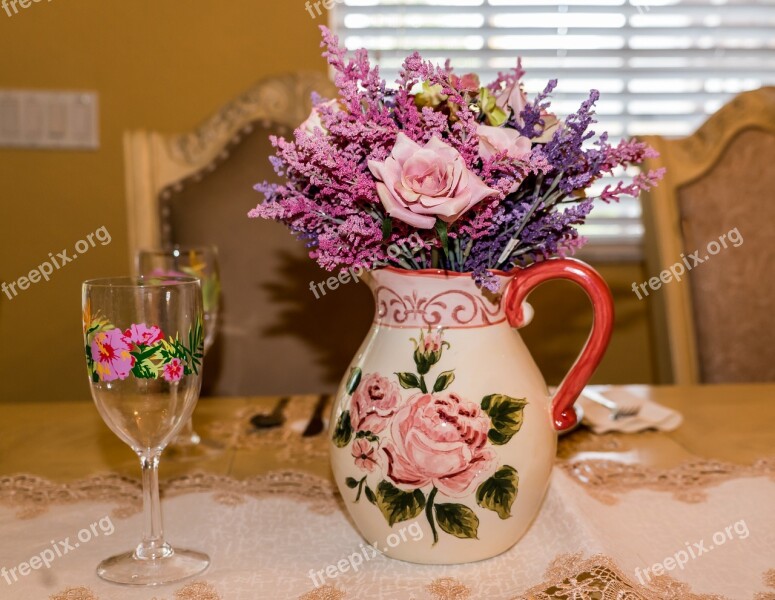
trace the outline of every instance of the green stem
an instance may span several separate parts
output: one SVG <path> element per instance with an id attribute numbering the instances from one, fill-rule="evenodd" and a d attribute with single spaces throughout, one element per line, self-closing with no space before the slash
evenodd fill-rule
<path id="1" fill-rule="evenodd" d="M 434 520 L 433 515 L 432 509 L 436 494 L 437 494 L 438 489 L 434 486 L 428 497 L 425 508 L 426 516 L 430 524 L 433 537 L 433 545 L 437 544 L 439 539 Z"/>
<path id="2" fill-rule="evenodd" d="M 424 375 L 420 375 L 420 386 L 421 392 L 426 393 L 427 393 L 427 386 L 424 377 Z"/>
<path id="3" fill-rule="evenodd" d="M 362 492 L 363 486 L 366 480 L 366 476 L 364 476 L 360 481 L 359 483 L 358 490 L 355 501 L 353 501 L 357 503 L 359 500 Z"/>
<path id="4" fill-rule="evenodd" d="M 438 269 L 439 267 L 439 252 L 438 248 L 432 248 L 431 251 L 431 268 Z"/>

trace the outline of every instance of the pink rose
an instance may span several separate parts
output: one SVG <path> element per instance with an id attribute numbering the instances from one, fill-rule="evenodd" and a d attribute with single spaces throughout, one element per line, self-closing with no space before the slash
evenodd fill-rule
<path id="1" fill-rule="evenodd" d="M 113 381 L 117 379 L 122 380 L 127 378 L 135 364 L 135 359 L 130 353 L 130 348 L 122 331 L 118 328 L 98 333 L 93 338 L 90 349 L 92 358 L 95 362 L 96 371 L 102 381 Z"/>
<path id="2" fill-rule="evenodd" d="M 184 373 L 183 365 L 180 359 L 174 357 L 171 361 L 163 366 L 163 375 L 165 380 L 172 383 L 180 381 Z"/>
<path id="3" fill-rule="evenodd" d="M 353 395 L 351 401 L 351 423 L 355 431 L 370 431 L 374 433 L 378 433 L 385 429 L 388 423 L 388 419 L 394 415 L 401 400 L 400 392 L 396 384 L 391 383 L 387 378 L 374 373 L 364 376 Z"/>
<path id="4" fill-rule="evenodd" d="M 522 111 L 528 103 L 527 95 L 521 85 L 521 81 L 517 79 L 497 94 L 496 95 L 496 105 L 504 110 L 511 109 L 515 116 L 517 123 L 522 124 L 520 116 Z"/>
<path id="5" fill-rule="evenodd" d="M 399 133 L 390 156 L 383 162 L 370 160 L 368 165 L 373 175 L 378 179 L 377 190 L 380 199 L 387 212 L 391 216 L 420 229 L 430 229 L 434 227 L 437 217 L 448 223 L 453 223 L 465 212 L 487 197 L 499 193 L 489 187 L 474 173 L 469 171 L 459 152 L 435 136 L 423 148 L 403 134 Z"/>
<path id="6" fill-rule="evenodd" d="M 478 92 L 481 86 L 479 76 L 474 73 L 469 73 L 459 77 L 453 74 L 451 77 L 451 82 L 453 86 L 460 91 L 467 92 Z"/>
<path id="7" fill-rule="evenodd" d="M 463 400 L 455 394 L 422 394 L 414 397 L 398 411 L 392 421 L 390 432 L 393 438 L 382 449 L 387 461 L 388 476 L 396 483 L 418 488 L 431 483 L 448 497 L 462 497 L 493 474 L 497 466 L 495 453 L 486 447 L 491 423 L 487 416 L 477 404 Z"/>
<path id="8" fill-rule="evenodd" d="M 489 159 L 496 155 L 505 151 L 508 157 L 514 160 L 524 160 L 529 156 L 531 149 L 531 140 L 523 136 L 516 130 L 509 127 L 495 127 L 479 124 L 477 130 L 479 138 L 479 152 L 482 158 Z"/>
<path id="9" fill-rule="evenodd" d="M 516 124 L 520 126 L 524 126 L 524 122 L 520 116 L 522 111 L 528 103 L 527 95 L 522 88 L 519 80 L 516 80 L 500 92 L 496 97 L 496 105 L 505 110 L 511 109 L 514 113 Z M 544 122 L 544 128 L 541 135 L 530 140 L 535 143 L 545 143 L 550 141 L 560 123 L 556 115 L 542 109 L 541 117 Z"/>
<path id="10" fill-rule="evenodd" d="M 340 112 L 341 108 L 337 100 L 330 100 L 313 107 L 311 112 L 307 119 L 298 127 L 310 135 L 317 129 L 321 129 L 324 133 L 328 133 L 328 132 L 322 121 L 319 106 L 330 107 L 336 112 Z"/>
<path id="11" fill-rule="evenodd" d="M 123 333 L 125 337 L 134 344 L 147 346 L 155 343 L 163 338 L 163 334 L 159 327 L 155 326 L 148 327 L 146 324 L 134 324 Z"/>
<path id="12" fill-rule="evenodd" d="M 536 143 L 545 143 L 549 142 L 560 125 L 560 121 L 555 115 L 545 110 L 541 112 L 541 118 L 544 122 L 544 128 L 541 135 L 531 140 Z"/>
<path id="13" fill-rule="evenodd" d="M 355 460 L 356 467 L 372 473 L 377 465 L 377 457 L 375 448 L 371 442 L 363 438 L 358 438 L 353 442 L 351 453 Z"/>

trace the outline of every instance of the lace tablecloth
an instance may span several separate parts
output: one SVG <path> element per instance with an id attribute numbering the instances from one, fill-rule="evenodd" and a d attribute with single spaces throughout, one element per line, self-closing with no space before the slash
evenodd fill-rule
<path id="1" fill-rule="evenodd" d="M 249 477 L 191 471 L 168 479 L 163 486 L 166 531 L 172 544 L 207 551 L 213 560 L 210 569 L 192 582 L 157 588 L 128 588 L 100 582 L 93 570 L 101 559 L 135 545 L 141 527 L 138 481 L 115 473 L 59 482 L 36 476 L 0 476 L 0 599 L 18 600 L 286 600 L 454 600 L 721 599 L 775 600 L 775 461 L 764 459 L 746 464 L 686 458 L 670 466 L 650 466 L 608 458 L 631 455 L 631 437 L 578 435 L 563 442 L 544 507 L 526 536 L 513 549 L 491 560 L 458 566 L 421 566 L 391 560 L 370 547 L 354 530 L 325 471 L 324 436 L 303 441 L 292 427 L 268 434 L 285 440 L 284 452 L 306 452 L 307 469 L 289 470 L 277 456 L 266 458 L 272 467 Z M 226 420 L 212 420 L 206 433 L 230 447 L 259 452 L 270 448 L 265 440 L 229 427 L 249 417 L 237 410 Z M 400 543 L 432 543 L 410 529 Z"/>

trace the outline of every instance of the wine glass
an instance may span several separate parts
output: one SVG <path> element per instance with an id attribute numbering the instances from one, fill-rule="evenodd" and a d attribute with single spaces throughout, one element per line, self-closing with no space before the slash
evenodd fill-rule
<path id="1" fill-rule="evenodd" d="M 169 277 L 161 279 L 134 277 L 90 280 L 83 283 L 82 302 L 86 358 L 92 397 L 101 416 L 110 429 L 139 455 L 142 468 L 144 531 L 142 541 L 134 550 L 106 559 L 98 566 L 97 573 L 103 579 L 120 584 L 155 585 L 175 582 L 202 572 L 209 566 L 209 556 L 197 551 L 174 549 L 164 540 L 158 482 L 158 468 L 161 452 L 191 416 L 200 392 L 204 342 L 204 320 L 200 281 L 194 277 Z"/>
<path id="2" fill-rule="evenodd" d="M 145 277 L 190 276 L 200 279 L 202 287 L 205 324 L 205 335 L 204 350 L 205 356 L 213 343 L 216 335 L 221 289 L 216 248 L 207 246 L 197 247 L 174 246 L 164 250 L 139 250 L 136 257 L 137 274 Z M 200 444 L 202 438 L 193 430 L 193 423 L 190 419 L 172 442 L 175 447 L 190 448 Z"/>

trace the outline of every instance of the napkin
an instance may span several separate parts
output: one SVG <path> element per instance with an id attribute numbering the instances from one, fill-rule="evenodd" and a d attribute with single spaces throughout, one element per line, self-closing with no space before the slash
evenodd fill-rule
<path id="1" fill-rule="evenodd" d="M 650 429 L 655 429 L 663 431 L 671 431 L 679 427 L 683 420 L 682 416 L 679 412 L 647 399 L 645 390 L 640 395 L 638 390 L 605 386 L 590 386 L 586 388 L 596 391 L 607 399 L 624 406 L 639 406 L 640 410 L 637 415 L 613 420 L 609 409 L 585 397 L 583 391 L 577 402 L 583 410 L 583 423 L 587 425 L 597 434 L 614 431 L 619 432 L 632 433 Z"/>

